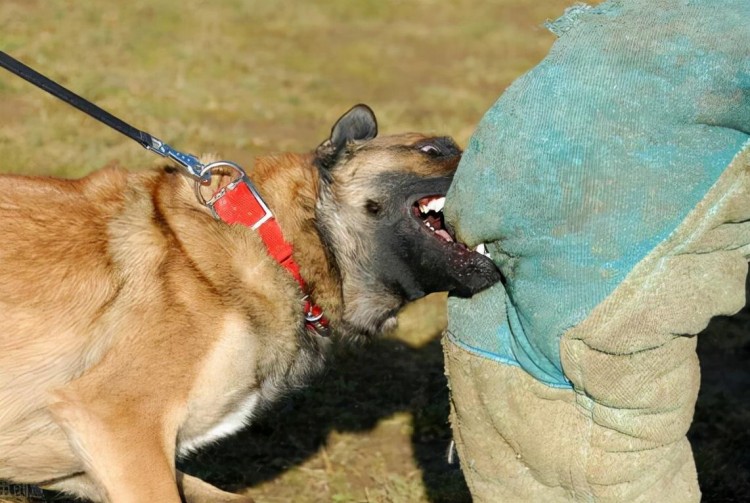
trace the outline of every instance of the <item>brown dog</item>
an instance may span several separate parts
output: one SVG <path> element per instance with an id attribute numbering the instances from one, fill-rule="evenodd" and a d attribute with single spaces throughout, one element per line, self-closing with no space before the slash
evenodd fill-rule
<path id="1" fill-rule="evenodd" d="M 329 337 L 305 323 L 302 288 L 286 268 L 275 261 L 256 230 L 220 221 L 195 198 L 193 181 L 173 167 L 137 173 L 108 168 L 77 181 L 9 176 L 0 177 L 4 195 L 0 201 L 0 306 L 4 322 L 0 343 L 0 479 L 37 484 L 97 501 L 130 502 L 247 501 L 175 470 L 175 455 L 184 455 L 249 423 L 256 409 L 321 367 Z M 376 138 L 377 128 L 371 109 L 359 104 L 337 121 L 329 138 L 312 154 L 260 158 L 251 177 L 274 213 L 285 239 L 292 244 L 302 277 L 336 332 L 375 334 L 392 325 L 402 304 L 436 290 L 469 295 L 496 282 L 500 276 L 490 260 L 454 242 L 441 222 L 442 202 L 461 154 L 451 139 L 408 134 Z"/>

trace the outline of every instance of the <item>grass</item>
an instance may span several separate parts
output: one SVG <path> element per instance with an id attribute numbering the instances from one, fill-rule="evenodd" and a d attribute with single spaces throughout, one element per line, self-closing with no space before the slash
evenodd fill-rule
<path id="1" fill-rule="evenodd" d="M 0 48 L 175 147 L 190 152 L 216 152 L 249 168 L 255 155 L 284 150 L 307 151 L 324 139 L 336 118 L 356 102 L 372 105 L 384 132 L 419 130 L 451 134 L 464 146 L 479 119 L 510 82 L 541 59 L 554 39 L 540 24 L 560 14 L 570 1 L 493 0 L 358 0 L 295 1 L 225 0 L 136 0 L 76 2 L 72 0 L 3 0 L 0 4 Z M 444 296 L 437 295 L 411 306 L 401 317 L 401 329 L 392 337 L 361 348 L 343 348 L 327 373 L 306 389 L 286 398 L 249 429 L 185 461 L 182 467 L 223 487 L 252 494 L 260 503 L 287 502 L 467 502 L 471 500 L 458 465 L 448 465 L 444 457 L 449 441 L 448 398 L 438 337 L 445 323 Z M 152 164 L 154 157 L 131 141 L 11 75 L 0 71 L 0 171 L 78 177 L 115 160 L 136 169 Z M 746 501 L 750 494 L 747 426 L 750 415 L 747 372 L 736 372 L 749 360 L 747 313 L 715 322 L 700 340 L 704 381 L 691 434 L 705 501 Z"/>
<path id="2" fill-rule="evenodd" d="M 542 57 L 553 38 L 539 24 L 562 10 L 565 1 L 547 2 L 542 6 L 527 1 L 487 2 L 464 0 L 455 2 L 362 0 L 292 1 L 226 1 L 174 0 L 102 2 L 4 0 L 0 6 L 0 47 L 128 121 L 185 150 L 216 151 L 248 165 L 255 154 L 281 150 L 308 150 L 322 140 L 335 119 L 355 102 L 366 102 L 373 106 L 386 130 L 448 131 L 465 142 L 479 118 L 510 81 Z M 134 167 L 148 162 L 147 155 L 127 140 L 17 79 L 7 76 L 0 80 L 4 108 L 15 113 L 0 128 L 5 170 L 79 176 L 114 158 Z"/>

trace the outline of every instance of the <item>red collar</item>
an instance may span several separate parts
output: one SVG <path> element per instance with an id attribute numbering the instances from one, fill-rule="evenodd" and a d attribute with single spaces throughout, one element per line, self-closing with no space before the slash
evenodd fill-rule
<path id="1" fill-rule="evenodd" d="M 207 201 L 206 205 L 211 209 L 216 217 L 227 224 L 241 224 L 256 230 L 267 247 L 269 255 L 290 272 L 300 286 L 304 294 L 304 303 L 305 323 L 307 328 L 323 336 L 328 335 L 329 320 L 323 315 L 323 309 L 314 303 L 300 272 L 299 267 L 293 257 L 293 246 L 285 240 L 282 232 L 275 218 L 249 179 L 245 175 L 232 182 L 215 194 L 211 201 Z"/>

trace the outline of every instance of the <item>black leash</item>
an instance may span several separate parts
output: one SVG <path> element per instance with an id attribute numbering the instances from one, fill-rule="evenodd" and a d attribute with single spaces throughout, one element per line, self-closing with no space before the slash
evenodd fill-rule
<path id="1" fill-rule="evenodd" d="M 162 156 L 172 159 L 185 168 L 190 176 L 198 179 L 205 178 L 204 167 L 195 156 L 178 151 L 151 135 L 134 127 L 87 100 L 41 74 L 2 51 L 0 51 L 0 66 L 42 89 L 135 141 L 145 148 Z"/>

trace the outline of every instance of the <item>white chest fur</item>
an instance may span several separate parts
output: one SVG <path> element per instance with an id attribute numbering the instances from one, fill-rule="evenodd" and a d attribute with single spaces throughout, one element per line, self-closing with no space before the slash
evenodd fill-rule
<path id="1" fill-rule="evenodd" d="M 207 431 L 186 440 L 178 445 L 179 455 L 185 455 L 202 447 L 234 433 L 249 424 L 253 416 L 253 411 L 257 408 L 260 398 L 260 392 L 256 391 L 251 393 L 238 403 L 234 409 L 223 417 Z"/>
<path id="2" fill-rule="evenodd" d="M 261 390 L 256 375 L 257 339 L 250 333 L 248 324 L 238 316 L 227 316 L 222 326 L 221 334 L 212 350 L 199 368 L 187 407 L 186 414 L 178 435 L 178 454 L 183 455 L 200 447 L 234 433 L 249 423 L 260 403 L 262 395 L 271 390 Z"/>

